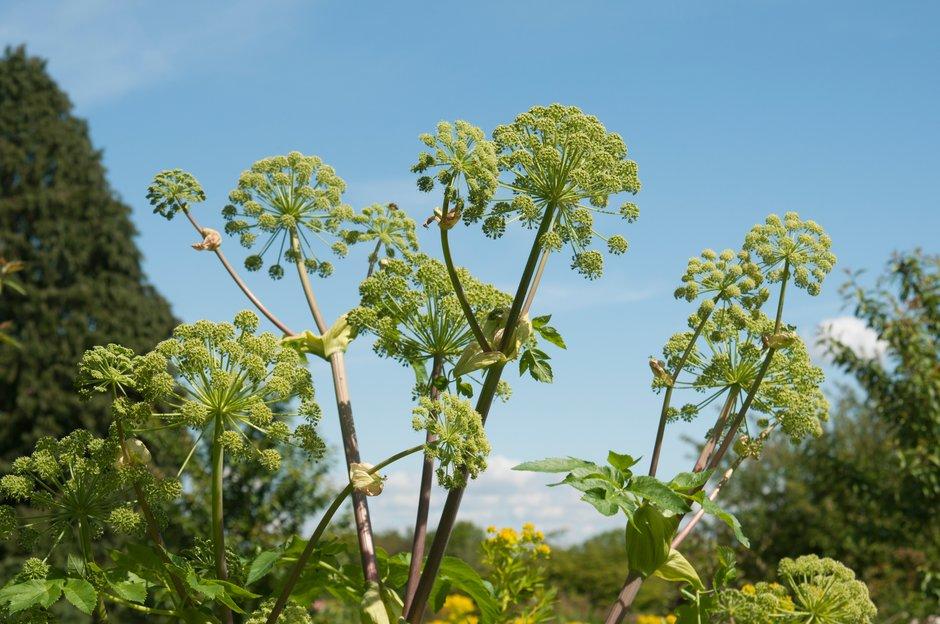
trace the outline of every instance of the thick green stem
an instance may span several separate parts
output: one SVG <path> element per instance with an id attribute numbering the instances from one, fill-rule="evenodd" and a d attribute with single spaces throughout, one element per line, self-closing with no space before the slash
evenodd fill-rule
<path id="1" fill-rule="evenodd" d="M 483 351 L 488 352 L 492 350 L 477 320 L 467 299 L 452 259 L 449 243 L 448 231 L 442 224 L 440 231 L 442 250 L 445 263 L 455 294 L 475 338 Z"/>
<path id="2" fill-rule="evenodd" d="M 155 517 L 148 503 L 144 492 L 139 483 L 135 480 L 133 486 L 139 506 L 143 515 L 148 536 L 154 544 L 155 550 L 160 558 L 172 586 L 177 596 L 178 604 L 186 604 L 190 602 L 190 597 L 181 579 L 171 569 L 172 563 L 166 551 L 164 542 Z M 121 422 L 117 421 L 117 429 L 123 460 L 128 466 L 132 463 L 132 458 L 127 447 L 125 431 Z"/>
<path id="3" fill-rule="evenodd" d="M 331 368 L 335 398 L 342 436 L 347 469 L 354 463 L 360 462 L 360 456 L 348 386 L 344 353 L 338 350 L 330 356 L 329 360 Z M 370 514 L 366 498 L 362 493 L 357 492 L 353 493 L 353 510 L 362 567 L 365 579 L 370 582 L 378 582 L 379 578 Z M 322 335 L 328 329 L 314 294 L 306 269 L 297 231 L 291 231 L 291 247 L 298 260 L 295 264 L 308 306 L 319 331 Z"/>
<path id="4" fill-rule="evenodd" d="M 416 590 L 414 600 L 406 616 L 406 622 L 416 624 L 422 621 L 433 586 L 439 572 L 449 538 L 454 527 L 465 488 L 454 488 L 448 493 L 428 556 Z M 510 345 L 533 279 L 542 249 L 541 244 L 543 236 L 552 226 L 555 213 L 555 205 L 548 205 L 546 209 L 531 248 L 511 307 L 504 327 L 502 343 L 498 348 L 505 354 Z M 487 370 L 476 406 L 476 410 L 485 424 L 505 364 L 495 364 Z"/>
<path id="5" fill-rule="evenodd" d="M 228 578 L 227 571 L 225 545 L 224 516 L 224 449 L 222 443 L 222 435 L 224 431 L 224 424 L 221 416 L 217 415 L 215 419 L 211 455 L 211 531 L 217 579 L 224 580 Z M 230 623 L 234 620 L 231 611 L 227 606 L 222 606 L 223 619 Z"/>
<path id="6" fill-rule="evenodd" d="M 352 481 L 339 492 L 325 512 L 317 526 L 311 535 L 304 549 L 292 568 L 284 585 L 265 624 L 275 624 L 277 620 L 287 603 L 300 575 L 311 557 L 319 540 L 335 514 L 344 501 L 354 490 Z M 391 464 L 424 449 L 423 443 L 395 454 L 371 468 L 368 474 L 374 474 Z"/>
<path id="7" fill-rule="evenodd" d="M 696 342 L 704 328 L 714 307 L 700 320 L 682 356 L 671 374 L 672 383 L 665 390 L 657 432 L 650 463 L 649 476 L 655 476 L 657 471 L 663 442 L 674 385 L 678 377 L 695 347 Z M 716 305 L 720 297 L 716 295 L 712 300 Z"/>
<path id="8" fill-rule="evenodd" d="M 94 562 L 94 558 L 92 552 L 91 531 L 87 523 L 82 522 L 79 526 L 79 531 L 83 557 L 85 564 L 89 564 Z M 92 613 L 92 622 L 95 624 L 103 623 L 108 621 L 108 614 L 103 597 L 99 592 L 97 600 L 97 603 Z"/>
<path id="9" fill-rule="evenodd" d="M 381 248 L 382 242 L 380 238 L 376 243 L 375 247 L 372 253 L 368 256 L 369 263 L 367 273 L 367 278 L 373 274 L 375 266 L 378 262 L 378 255 Z"/>
<path id="10" fill-rule="evenodd" d="M 409 573 L 404 596 L 403 613 L 407 613 L 413 601 L 423 562 L 426 543 L 428 518 L 434 473 L 434 459 L 425 451 L 423 461 L 415 526 L 413 536 Z M 430 389 L 428 393 L 431 400 L 436 401 L 439 395 L 439 390 L 433 381 L 442 374 L 443 358 L 435 355 L 432 365 Z M 429 430 L 426 435 L 426 445 L 433 443 L 436 439 Z"/>

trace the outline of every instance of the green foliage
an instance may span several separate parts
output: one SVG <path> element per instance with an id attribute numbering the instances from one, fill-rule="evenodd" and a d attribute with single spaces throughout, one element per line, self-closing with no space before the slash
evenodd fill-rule
<path id="1" fill-rule="evenodd" d="M 44 435 L 58 436 L 82 427 L 103 435 L 109 422 L 107 403 L 98 400 L 84 405 L 74 391 L 76 364 L 84 351 L 100 344 L 121 343 L 140 353 L 168 335 L 175 323 L 167 302 L 145 281 L 129 206 L 117 200 L 105 177 L 100 154 L 91 144 L 85 122 L 73 116 L 70 101 L 47 74 L 44 62 L 19 49 L 8 49 L 0 57 L 0 255 L 20 261 L 29 269 L 15 275 L 29 296 L 7 296 L 17 290 L 9 281 L 0 301 L 0 320 L 10 321 L 9 334 L 23 349 L 0 348 L 0 418 L 5 423 L 0 440 L 0 469 Z M 176 443 L 169 442 L 159 459 L 162 463 Z M 158 432 L 149 438 L 162 438 Z"/>

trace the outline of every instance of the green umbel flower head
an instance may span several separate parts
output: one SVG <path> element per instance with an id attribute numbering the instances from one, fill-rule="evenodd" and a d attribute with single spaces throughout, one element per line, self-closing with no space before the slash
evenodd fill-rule
<path id="1" fill-rule="evenodd" d="M 377 338 L 374 348 L 382 356 L 394 358 L 405 364 L 422 364 L 436 356 L 450 362 L 461 354 L 474 338 L 455 295 L 445 265 L 423 254 L 415 254 L 408 258 L 387 261 L 381 270 L 365 280 L 360 286 L 361 302 L 359 307 L 350 312 L 347 320 L 359 330 L 373 333 Z M 466 269 L 460 268 L 458 272 L 467 300 L 482 324 L 493 309 L 510 305 L 511 297 L 492 286 L 475 280 Z"/>
<path id="2" fill-rule="evenodd" d="M 131 349 L 115 344 L 110 344 L 106 346 L 96 346 L 92 349 L 85 352 L 79 364 L 79 371 L 76 382 L 81 398 L 86 399 L 96 393 L 110 393 L 114 395 L 124 395 L 127 389 L 133 387 L 134 381 L 134 353 Z"/>
<path id="3" fill-rule="evenodd" d="M 759 308 L 769 297 L 769 291 L 761 286 L 764 280 L 763 272 L 746 251 L 735 252 L 728 248 L 719 253 L 707 248 L 697 257 L 690 258 L 686 271 L 681 279 L 683 283 L 674 293 L 677 299 L 681 298 L 691 302 L 700 297 L 706 297 L 700 309 L 700 316 L 709 314 L 717 301 L 719 303 L 738 301 L 749 309 Z"/>
<path id="4" fill-rule="evenodd" d="M 83 430 L 78 430 L 60 439 L 45 437 L 40 439 L 31 455 L 13 461 L 12 472 L 0 479 L 0 495 L 9 502 L 25 506 L 28 510 L 19 519 L 10 506 L 0 507 L 0 537 L 8 538 L 17 532 L 26 546 L 43 536 L 57 544 L 69 537 L 81 548 L 81 532 L 86 533 L 88 538 L 98 537 L 108 524 L 122 532 L 127 527 L 124 521 L 115 524 L 113 514 L 117 509 L 127 509 L 128 491 L 126 476 L 119 463 L 120 448 L 116 440 L 98 438 Z"/>
<path id="5" fill-rule="evenodd" d="M 836 261 L 835 255 L 830 250 L 832 241 L 820 225 L 813 221 L 802 221 L 796 212 L 787 212 L 782 219 L 774 214 L 768 216 L 764 224 L 754 226 L 745 238 L 744 249 L 760 258 L 762 268 L 767 274 L 768 282 L 779 282 L 784 279 L 786 270 L 797 286 L 806 290 L 811 295 L 817 295 L 826 276 L 832 269 Z"/>
<path id="6" fill-rule="evenodd" d="M 288 604 L 284 609 L 277 619 L 278 624 L 312 624 L 313 621 L 305 608 L 296 604 Z M 244 624 L 265 624 L 267 621 L 276 602 L 273 598 L 261 604 L 258 609 L 250 614 Z"/>
<path id="7" fill-rule="evenodd" d="M 427 454 L 438 461 L 437 475 L 439 484 L 448 489 L 466 486 L 466 476 L 475 479 L 486 467 L 486 461 L 491 449 L 484 431 L 482 419 L 467 400 L 445 392 L 436 402 L 424 396 L 414 411 L 413 426 L 416 431 L 426 431 L 430 433 L 433 440 L 426 448 Z"/>
<path id="8" fill-rule="evenodd" d="M 396 204 L 389 204 L 373 204 L 362 209 L 360 213 L 352 217 L 351 222 L 355 227 L 343 232 L 343 240 L 350 245 L 375 242 L 375 249 L 369 257 L 370 262 L 378 262 L 380 254 L 392 259 L 398 254 L 415 253 L 418 249 L 418 241 L 415 232 L 415 222 L 403 211 L 398 208 Z"/>
<path id="9" fill-rule="evenodd" d="M 270 451 L 257 449 L 245 431 L 250 428 L 262 433 L 275 443 L 285 443 L 292 437 L 318 458 L 325 447 L 314 431 L 321 411 L 315 401 L 311 379 L 300 354 L 287 347 L 282 347 L 278 338 L 269 332 L 257 334 L 258 317 L 247 310 L 237 314 L 233 324 L 204 321 L 177 326 L 173 337 L 161 343 L 152 352 L 135 360 L 137 387 L 149 400 L 174 406 L 172 412 L 155 415 L 171 425 L 186 427 L 198 431 L 200 439 L 212 440 L 217 427 L 221 427 L 220 440 L 227 453 L 235 459 L 253 458 L 266 468 L 277 469 L 280 460 Z M 301 415 L 308 420 L 292 434 L 286 420 Z M 274 411 L 273 405 L 291 401 L 299 398 L 295 411 Z M 168 370 L 176 371 L 178 383 L 177 393 Z"/>
<path id="10" fill-rule="evenodd" d="M 263 267 L 263 256 L 271 250 L 277 253 L 275 263 L 269 267 L 269 275 L 276 280 L 284 275 L 281 259 L 304 264 L 308 271 L 326 277 L 332 273 L 332 264 L 319 259 L 313 244 L 318 241 L 327 247 L 334 246 L 329 238 L 341 238 L 343 223 L 353 217 L 353 209 L 340 201 L 346 185 L 333 169 L 316 156 L 306 156 L 296 151 L 284 156 L 275 156 L 259 160 L 240 176 L 237 188 L 228 195 L 231 203 L 223 209 L 223 215 L 228 222 L 224 230 L 231 235 L 238 235 L 243 246 L 250 249 L 260 244 L 260 250 L 245 260 L 246 269 L 256 271 Z M 339 255 L 345 254 L 345 244 L 332 248 Z M 292 246 L 292 237 L 298 239 L 297 247 Z"/>
<path id="11" fill-rule="evenodd" d="M 501 237 L 508 222 L 519 221 L 528 227 L 537 227 L 547 211 L 551 211 L 551 227 L 540 242 L 544 249 L 557 250 L 569 245 L 574 253 L 572 267 L 590 279 L 598 278 L 603 268 L 603 258 L 598 251 L 589 248 L 595 238 L 606 241 L 609 253 L 618 254 L 627 251 L 627 242 L 621 235 L 605 238 L 594 228 L 594 213 L 617 214 L 630 223 L 638 217 L 637 205 L 627 202 L 618 211 L 608 210 L 610 196 L 624 192 L 636 194 L 640 189 L 636 163 L 627 159 L 627 149 L 620 135 L 608 132 L 596 117 L 584 114 L 579 108 L 554 104 L 547 107 L 535 107 L 517 117 L 513 123 L 497 127 L 492 133 L 499 152 L 499 167 L 512 178 L 504 185 L 514 193 L 512 201 L 499 201 L 488 211 L 464 212 L 466 221 L 483 220 L 483 231 L 491 237 Z"/>
<path id="12" fill-rule="evenodd" d="M 703 407 L 732 392 L 737 396 L 736 404 L 740 404 L 754 384 L 765 357 L 764 339 L 773 334 L 774 322 L 759 312 L 746 313 L 738 304 L 714 312 L 681 371 L 692 379 L 684 381 L 681 372 L 674 385 L 676 389 L 692 389 L 707 396 L 701 401 L 671 412 L 671 416 L 692 419 Z M 812 365 L 805 344 L 792 333 L 788 333 L 789 340 L 776 349 L 750 408 L 754 412 L 772 417 L 792 440 L 798 440 L 808 435 L 821 435 L 821 423 L 828 418 L 828 403 L 820 387 L 824 379 L 822 370 Z M 692 337 L 690 331 L 673 336 L 663 350 L 668 369 L 674 370 Z M 659 387 L 663 383 L 657 378 L 653 384 Z"/>
<path id="13" fill-rule="evenodd" d="M 161 215 L 170 220 L 174 217 L 177 211 L 188 209 L 189 205 L 205 201 L 206 197 L 202 187 L 193 175 L 180 169 L 163 170 L 157 174 L 148 188 L 147 199 L 154 208 L 153 212 Z"/>
<path id="14" fill-rule="evenodd" d="M 761 583 L 721 591 L 717 596 L 716 614 L 722 622 L 732 621 L 742 624 L 774 624 L 778 622 L 792 622 L 796 624 L 870 624 L 877 614 L 877 609 L 871 601 L 865 584 L 857 580 L 853 571 L 842 564 L 831 559 L 809 555 L 793 559 L 783 559 L 778 566 L 778 575 L 782 583 Z"/>
<path id="15" fill-rule="evenodd" d="M 420 190 L 427 192 L 433 189 L 435 180 L 449 189 L 450 209 L 456 211 L 457 217 L 462 213 L 466 220 L 473 220 L 473 215 L 482 215 L 498 187 L 498 162 L 495 144 L 487 139 L 481 129 L 465 121 L 459 120 L 452 124 L 445 121 L 438 122 L 436 134 L 422 134 L 419 139 L 433 151 L 420 153 L 417 162 L 412 168 L 413 172 L 422 174 L 417 183 Z"/>

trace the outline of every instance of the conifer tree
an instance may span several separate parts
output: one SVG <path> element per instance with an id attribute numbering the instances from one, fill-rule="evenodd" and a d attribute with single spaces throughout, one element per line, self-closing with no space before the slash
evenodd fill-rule
<path id="1" fill-rule="evenodd" d="M 120 201 L 107 183 L 101 152 L 92 146 L 86 122 L 72 115 L 72 104 L 46 71 L 45 62 L 20 48 L 6 50 L 0 61 L 0 256 L 24 262 L 24 269 L 18 276 L 27 293 L 21 296 L 13 293 L 0 299 L 0 318 L 10 321 L 10 334 L 23 348 L 0 348 L 0 468 L 43 435 L 59 436 L 81 426 L 102 432 L 106 424 L 106 403 L 81 403 L 73 386 L 79 360 L 85 349 L 115 341 L 143 353 L 170 333 L 175 322 L 167 301 L 147 282 L 141 268 L 141 255 L 135 244 L 130 207 Z"/>

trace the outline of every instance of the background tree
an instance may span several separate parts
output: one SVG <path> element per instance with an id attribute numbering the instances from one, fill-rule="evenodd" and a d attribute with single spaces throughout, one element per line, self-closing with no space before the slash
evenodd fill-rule
<path id="1" fill-rule="evenodd" d="M 10 334 L 23 348 L 0 350 L 0 417 L 4 424 L 0 438 L 0 468 L 43 435 L 60 435 L 82 426 L 102 433 L 107 408 L 104 402 L 80 403 L 74 388 L 78 360 L 86 349 L 115 341 L 143 352 L 168 335 L 175 323 L 169 304 L 148 284 L 141 268 L 141 255 L 134 242 L 136 231 L 130 219 L 131 208 L 118 200 L 106 180 L 100 152 L 92 147 L 86 122 L 73 116 L 71 103 L 48 74 L 43 60 L 29 56 L 23 48 L 7 49 L 0 61 L 0 255 L 23 262 L 25 269 L 17 275 L 30 296 L 0 299 L 0 319 L 10 322 Z"/>

